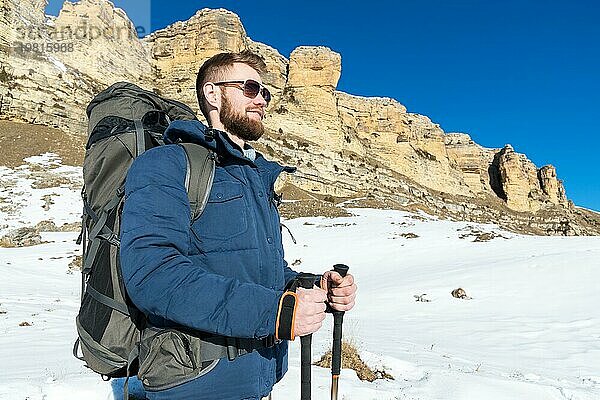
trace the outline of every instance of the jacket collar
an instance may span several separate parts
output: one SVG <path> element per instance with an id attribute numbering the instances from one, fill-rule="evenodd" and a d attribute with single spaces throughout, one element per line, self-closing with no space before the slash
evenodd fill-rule
<path id="1" fill-rule="evenodd" d="M 296 167 L 283 166 L 276 162 L 267 160 L 257 151 L 256 158 L 253 162 L 244 156 L 239 147 L 234 144 L 226 133 L 222 131 L 206 127 L 203 123 L 197 120 L 174 120 L 165 131 L 163 137 L 166 144 L 172 144 L 180 142 L 190 142 L 199 144 L 213 151 L 218 155 L 226 158 L 233 157 L 255 166 L 260 170 L 267 187 L 271 187 L 279 175 L 284 171 L 290 173 L 295 172 Z"/>

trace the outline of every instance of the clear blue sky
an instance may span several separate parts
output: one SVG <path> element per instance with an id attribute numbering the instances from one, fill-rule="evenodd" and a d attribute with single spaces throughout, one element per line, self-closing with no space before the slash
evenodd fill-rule
<path id="1" fill-rule="evenodd" d="M 409 111 L 427 115 L 447 132 L 468 132 L 476 142 L 487 147 L 500 147 L 509 142 L 517 152 L 524 153 L 538 166 L 553 164 L 565 185 L 568 197 L 578 205 L 600 211 L 600 127 L 600 2 L 594 0 L 558 1 L 525 0 L 485 1 L 464 0 L 448 1 L 320 1 L 306 0 L 291 2 L 271 1 L 118 1 L 114 4 L 127 11 L 136 24 L 153 31 L 179 20 L 186 20 L 200 8 L 225 8 L 238 14 L 249 36 L 254 40 L 268 44 L 287 57 L 294 48 L 301 45 L 324 45 L 342 54 L 342 72 L 338 90 L 365 96 L 387 96 L 399 100 Z M 63 1 L 51 0 L 46 12 L 56 15 Z"/>

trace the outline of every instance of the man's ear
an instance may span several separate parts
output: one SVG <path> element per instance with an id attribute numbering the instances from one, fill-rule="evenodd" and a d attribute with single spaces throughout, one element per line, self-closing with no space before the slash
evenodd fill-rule
<path id="1" fill-rule="evenodd" d="M 214 83 L 210 82 L 206 82 L 203 87 L 204 96 L 208 104 L 218 110 L 220 110 L 221 106 L 221 101 L 220 90 Z"/>

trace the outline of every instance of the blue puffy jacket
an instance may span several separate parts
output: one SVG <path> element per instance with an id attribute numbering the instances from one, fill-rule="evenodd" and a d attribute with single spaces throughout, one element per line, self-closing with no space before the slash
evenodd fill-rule
<path id="1" fill-rule="evenodd" d="M 186 160 L 183 148 L 174 144 L 153 148 L 136 159 L 129 171 L 125 184 L 126 198 L 122 215 L 121 238 L 121 257 L 123 276 L 127 292 L 135 305 L 147 315 L 151 324 L 158 327 L 181 326 L 213 334 L 244 338 L 262 338 L 274 334 L 279 301 L 286 283 L 297 274 L 287 266 L 284 259 L 279 216 L 274 200 L 274 182 L 282 171 L 292 172 L 295 168 L 285 167 L 267 160 L 258 153 L 254 161 L 247 159 L 223 132 L 209 142 L 204 135 L 204 127 L 199 121 L 174 121 L 165 133 L 166 142 L 174 143 L 177 139 L 196 142 L 215 151 L 219 158 L 208 203 L 201 217 L 190 226 L 190 207 L 184 183 L 186 172 Z M 232 361 L 221 359 L 212 371 L 191 381 L 167 390 L 147 393 L 150 399 L 255 399 L 267 395 L 287 370 L 287 341 L 273 347 L 262 349 L 239 357 Z"/>

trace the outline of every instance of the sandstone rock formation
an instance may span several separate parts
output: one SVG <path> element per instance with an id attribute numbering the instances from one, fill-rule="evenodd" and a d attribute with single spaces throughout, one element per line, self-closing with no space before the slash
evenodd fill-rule
<path id="1" fill-rule="evenodd" d="M 451 162 L 462 172 L 465 183 L 473 193 L 491 193 L 492 189 L 489 169 L 493 161 L 496 150 L 483 148 L 474 142 L 468 134 L 462 133 L 449 133 L 444 136 L 445 144 Z"/>
<path id="2" fill-rule="evenodd" d="M 543 191 L 549 198 L 550 203 L 555 204 L 559 204 L 566 207 L 568 204 L 564 187 L 561 181 L 557 179 L 556 169 L 551 165 L 547 165 L 538 170 L 540 184 Z"/>
<path id="3" fill-rule="evenodd" d="M 240 51 L 244 49 L 249 49 L 263 57 L 267 63 L 268 71 L 264 79 L 275 96 L 280 95 L 285 84 L 286 78 L 287 60 L 274 49 L 264 44 L 252 41 L 246 34 L 245 30 L 238 16 L 223 9 L 216 10 L 202 9 L 188 20 L 183 22 L 177 22 L 163 29 L 154 32 L 143 39 L 144 43 L 151 52 L 149 59 L 154 71 L 155 86 L 163 95 L 179 99 L 198 111 L 195 89 L 195 77 L 199 68 L 205 60 L 225 49 L 232 51 Z"/>
<path id="4" fill-rule="evenodd" d="M 139 39 L 134 25 L 123 11 L 104 0 L 81 0 L 76 3 L 65 2 L 61 11 L 56 19 L 52 19 L 47 29 L 49 36 L 58 45 L 68 50 L 59 52 L 61 62 L 100 82 L 109 83 L 125 80 L 149 84 L 151 80 L 151 69 L 148 50 Z M 72 50 L 65 46 L 73 43 Z"/>
<path id="5" fill-rule="evenodd" d="M 515 210 L 524 212 L 537 211 L 547 203 L 556 205 L 567 206 L 566 198 L 564 195 L 564 188 L 561 182 L 557 180 L 555 169 L 553 166 L 549 165 L 538 170 L 533 163 L 521 154 L 517 154 L 510 145 L 506 145 L 497 155 L 498 167 L 500 173 L 501 187 L 507 203 L 508 207 Z"/>
<path id="6" fill-rule="evenodd" d="M 187 21 L 176 23 L 166 28 L 156 31 L 144 39 L 151 52 L 150 60 L 155 71 L 156 86 L 162 95 L 183 101 L 198 110 L 195 92 L 195 76 L 200 66 L 205 60 L 227 48 L 233 51 L 239 51 L 247 47 L 245 31 L 238 16 L 223 10 L 215 12 L 205 9 L 199 11 Z"/>
<path id="7" fill-rule="evenodd" d="M 484 149 L 463 133 L 446 133 L 426 116 L 407 112 L 406 108 L 395 99 L 359 97 L 338 91 L 337 86 L 341 73 L 341 55 L 325 47 L 297 47 L 286 60 L 276 49 L 249 39 L 238 16 L 226 10 L 201 9 L 187 21 L 177 22 L 138 41 L 131 21 L 107 0 L 83 0 L 74 4 L 67 2 L 57 18 L 44 17 L 45 0 L 4 0 L 0 5 L 0 118 L 39 123 L 80 134 L 85 132 L 85 107 L 94 94 L 118 80 L 128 80 L 166 96 L 185 102 L 197 110 L 195 76 L 200 65 L 217 52 L 249 49 L 264 57 L 268 70 L 263 79 L 275 96 L 267 110 L 265 139 L 256 146 L 273 159 L 300 167 L 299 171 L 282 182 L 315 195 L 327 195 L 351 198 L 361 196 L 405 208 L 417 207 L 438 215 L 477 221 L 491 220 L 512 228 L 543 234 L 567 234 L 600 233 L 600 223 L 596 214 L 579 211 L 567 200 L 564 188 L 553 166 L 537 167 L 523 155 L 517 153 L 508 145 L 502 149 Z M 21 43 L 33 40 L 22 36 L 24 31 L 32 34 L 38 42 L 61 46 L 73 44 L 73 51 L 24 51 Z M 69 38 L 64 35 L 71 27 L 87 28 L 88 36 Z M 112 31 L 121 34 L 96 37 L 98 32 Z"/>
<path id="8" fill-rule="evenodd" d="M 61 128 L 73 132 L 86 133 L 85 107 L 101 84 L 73 67 L 69 68 L 59 58 L 62 53 L 54 51 L 54 42 L 49 34 L 44 13 L 46 2 L 42 0 L 4 0 L 1 7 L 3 11 L 0 21 L 0 34 L 4 56 L 0 69 L 0 116 L 5 119 L 19 120 Z"/>
<path id="9" fill-rule="evenodd" d="M 281 129 L 285 132 L 300 132 L 305 139 L 323 146 L 332 151 L 339 151 L 342 147 L 341 127 L 336 102 L 335 91 L 341 72 L 341 55 L 323 47 L 300 47 L 291 52 L 286 84 L 279 102 L 274 106 L 275 112 L 271 113 L 272 117 L 265 122 L 274 128 Z"/>
<path id="10" fill-rule="evenodd" d="M 56 127 L 75 133 L 83 134 L 87 131 L 85 109 L 91 98 L 105 86 L 121 80 L 147 85 L 152 79 L 148 52 L 135 34 L 133 24 L 122 10 L 116 8 L 107 0 L 83 0 L 74 4 L 67 1 L 57 18 L 47 18 L 44 13 L 46 2 L 42 0 L 3 0 L 0 24 L 0 47 L 5 54 L 0 67 L 0 113 L 2 117 Z"/>

